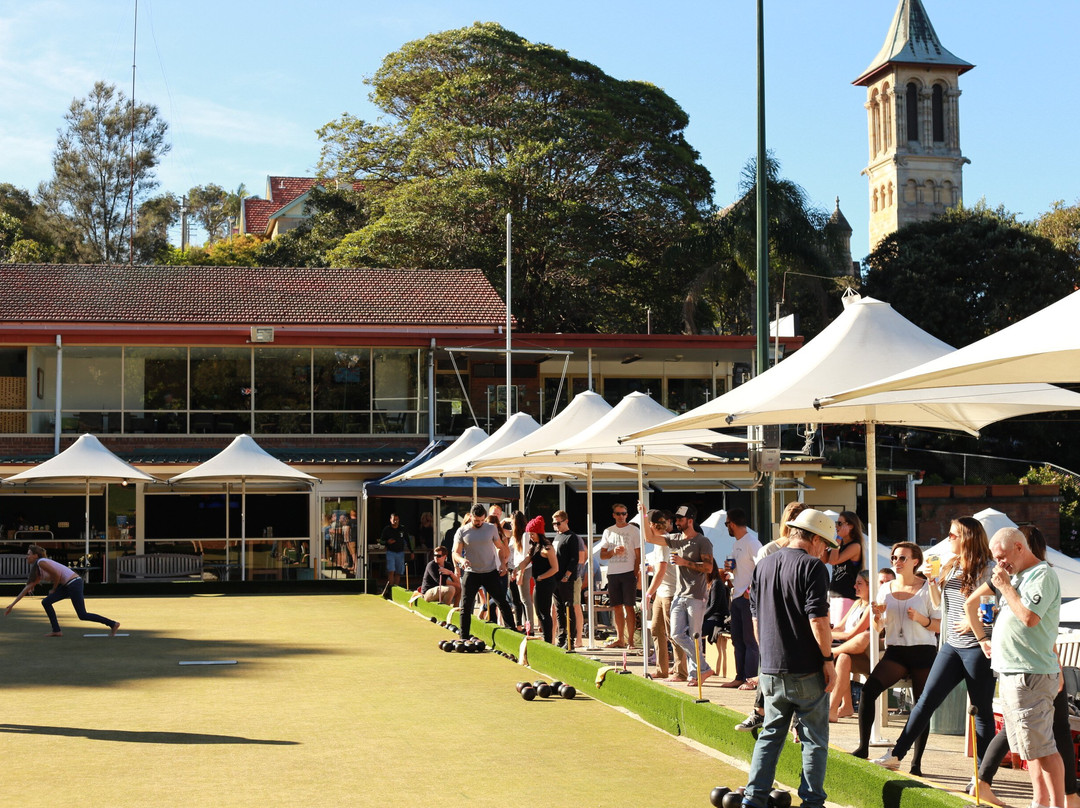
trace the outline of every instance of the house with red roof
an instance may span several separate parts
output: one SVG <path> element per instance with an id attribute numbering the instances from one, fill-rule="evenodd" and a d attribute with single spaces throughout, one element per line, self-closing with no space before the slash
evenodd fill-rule
<path id="1" fill-rule="evenodd" d="M 294 228 L 308 217 L 306 206 L 311 190 L 317 186 L 333 185 L 335 181 L 306 177 L 291 177 L 267 176 L 265 197 L 246 197 L 241 201 L 239 233 L 276 237 Z"/>

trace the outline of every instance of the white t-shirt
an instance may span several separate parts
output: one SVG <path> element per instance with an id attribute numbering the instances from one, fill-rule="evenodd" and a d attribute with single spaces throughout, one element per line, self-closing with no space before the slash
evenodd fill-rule
<path id="1" fill-rule="evenodd" d="M 636 567 L 635 562 L 635 550 L 640 549 L 640 534 L 636 525 L 628 524 L 623 527 L 611 526 L 604 531 L 599 545 L 600 549 L 613 550 L 617 547 L 624 547 L 626 552 L 607 558 L 608 570 L 608 575 L 634 572 Z"/>
<path id="2" fill-rule="evenodd" d="M 748 528 L 746 533 L 734 542 L 732 556 L 735 560 L 735 568 L 732 592 L 732 598 L 741 597 L 747 591 L 750 586 L 755 566 L 755 556 L 761 548 L 756 532 Z"/>
<path id="3" fill-rule="evenodd" d="M 648 561 L 653 565 L 654 571 L 658 569 L 661 563 L 667 563 L 664 576 L 655 593 L 655 598 L 670 598 L 674 596 L 676 585 L 676 566 L 670 562 L 670 551 L 665 545 L 655 545 L 653 551 L 649 553 Z"/>

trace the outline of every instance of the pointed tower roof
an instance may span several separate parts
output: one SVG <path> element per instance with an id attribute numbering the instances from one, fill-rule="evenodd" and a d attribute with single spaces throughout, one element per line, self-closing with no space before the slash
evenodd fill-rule
<path id="1" fill-rule="evenodd" d="M 920 0 L 900 0 L 883 46 L 872 62 L 852 84 L 857 85 L 869 85 L 878 72 L 889 64 L 900 63 L 930 66 L 950 66 L 958 68 L 958 74 L 971 69 L 975 66 L 955 56 L 942 45 Z"/>
<path id="2" fill-rule="evenodd" d="M 839 198 L 837 195 L 835 209 L 829 218 L 829 223 L 840 230 L 849 234 L 853 233 L 853 229 L 840 209 L 839 202 Z"/>

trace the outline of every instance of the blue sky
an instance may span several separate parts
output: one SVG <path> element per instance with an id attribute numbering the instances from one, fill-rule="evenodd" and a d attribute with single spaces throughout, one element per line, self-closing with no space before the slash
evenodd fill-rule
<path id="1" fill-rule="evenodd" d="M 374 118 L 363 79 L 375 72 L 383 57 L 409 40 L 478 20 L 495 21 L 531 40 L 555 45 L 619 78 L 650 81 L 666 90 L 691 116 L 687 136 L 714 177 L 718 205 L 735 198 L 742 168 L 755 152 L 754 0 L 670 0 L 666 3 L 549 0 L 543 3 L 448 0 L 382 2 L 139 0 L 136 98 L 157 104 L 169 125 L 173 149 L 159 168 L 160 189 L 181 194 L 194 185 L 212 182 L 262 195 L 267 175 L 308 175 L 319 158 L 315 129 L 346 112 Z M 961 78 L 961 145 L 971 164 L 965 168 L 965 200 L 1000 204 L 1030 220 L 1059 200 L 1074 204 L 1080 197 L 1080 106 L 1072 57 L 1080 24 L 1080 1 L 1020 3 L 995 0 L 923 0 L 944 47 L 977 67 Z M 881 47 L 897 0 L 766 0 L 767 138 L 786 176 L 802 185 L 816 205 L 831 210 L 836 196 L 854 229 L 853 256 L 862 258 L 868 250 L 867 217 L 865 89 L 850 85 Z M 0 1 L 0 179 L 31 190 L 51 176 L 50 158 L 64 113 L 73 98 L 86 95 L 96 80 L 111 81 L 130 93 L 134 0 Z"/>

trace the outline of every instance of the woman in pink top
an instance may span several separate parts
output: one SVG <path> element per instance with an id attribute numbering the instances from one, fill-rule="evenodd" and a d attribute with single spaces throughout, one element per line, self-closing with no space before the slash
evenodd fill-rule
<path id="1" fill-rule="evenodd" d="M 30 545 L 27 552 L 27 561 L 30 567 L 27 584 L 5 611 L 5 615 L 9 614 L 19 600 L 31 593 L 38 584 L 44 581 L 51 581 L 52 587 L 48 595 L 43 599 L 42 604 L 50 620 L 52 631 L 44 636 L 57 637 L 63 636 L 52 605 L 56 602 L 69 597 L 80 620 L 100 623 L 109 627 L 111 636 L 115 636 L 120 624 L 102 616 L 86 612 L 83 591 L 84 581 L 78 574 L 65 565 L 48 558 L 45 550 L 37 545 Z"/>

